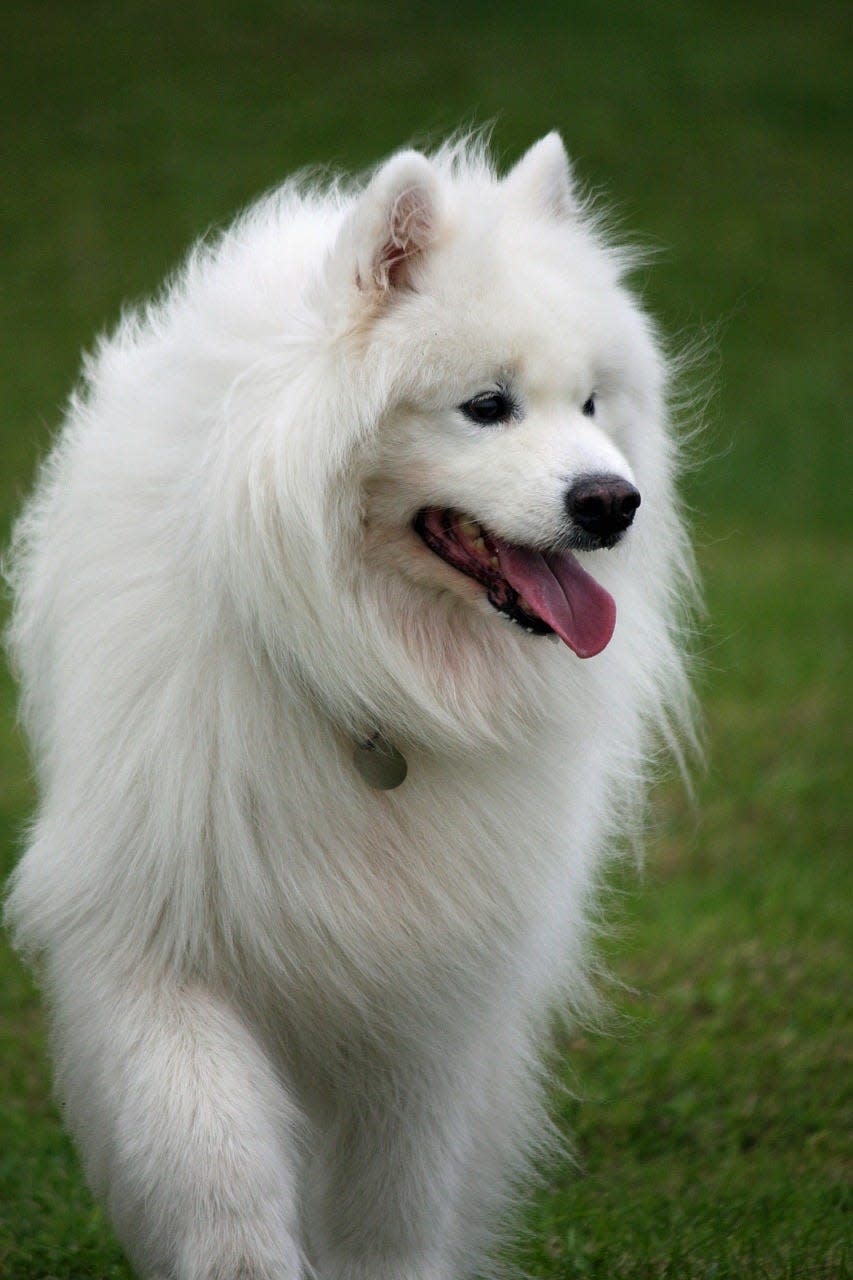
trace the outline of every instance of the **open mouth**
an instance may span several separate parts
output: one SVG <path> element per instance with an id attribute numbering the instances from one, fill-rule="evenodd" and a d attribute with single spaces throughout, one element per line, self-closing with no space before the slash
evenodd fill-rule
<path id="1" fill-rule="evenodd" d="M 582 659 L 601 653 L 610 640 L 615 626 L 616 608 L 612 597 L 582 567 L 571 551 L 541 552 L 504 541 L 471 518 L 453 509 L 429 508 L 419 512 L 412 525 L 428 548 L 453 568 L 482 584 L 490 604 L 528 631 L 540 635 L 555 633 Z"/>

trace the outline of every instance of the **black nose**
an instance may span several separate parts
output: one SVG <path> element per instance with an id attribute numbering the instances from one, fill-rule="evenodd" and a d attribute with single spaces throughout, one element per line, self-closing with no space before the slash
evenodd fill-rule
<path id="1" fill-rule="evenodd" d="M 641 502 L 641 495 L 634 485 L 615 474 L 596 474 L 581 477 L 569 490 L 566 496 L 567 510 L 574 524 L 588 536 L 591 547 L 612 544 L 632 524 L 635 513 Z"/>

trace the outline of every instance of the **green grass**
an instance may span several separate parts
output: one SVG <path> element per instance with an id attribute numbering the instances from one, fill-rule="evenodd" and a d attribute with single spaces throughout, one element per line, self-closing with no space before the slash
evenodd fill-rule
<path id="1" fill-rule="evenodd" d="M 557 1110 L 577 1157 L 548 1170 L 512 1254 L 514 1268 L 544 1277 L 827 1278 L 849 1274 L 849 1035 L 844 998 L 849 967 L 851 676 L 845 649 L 853 622 L 848 403 L 842 354 L 849 340 L 844 211 L 850 183 L 844 5 L 716 2 L 440 3 L 220 0 L 206 6 L 152 0 L 32 0 L 0 14 L 5 185 L 0 218 L 0 324 L 0 517 L 6 530 L 76 373 L 80 349 L 117 316 L 122 301 L 153 289 L 193 237 L 305 162 L 368 163 L 412 135 L 437 137 L 459 123 L 496 119 L 495 145 L 507 159 L 553 125 L 561 128 L 584 180 L 614 203 L 626 228 L 664 251 L 639 284 L 676 343 L 706 342 L 701 378 L 712 390 L 702 466 L 688 479 L 711 615 L 701 646 L 701 683 L 709 724 L 709 763 L 692 810 L 674 784 L 660 790 L 644 875 L 622 874 L 611 898 L 612 934 L 603 945 L 615 976 L 608 1029 L 577 1031 L 560 1044 Z M 16 1280 L 87 1280 L 130 1276 L 103 1216 L 90 1200 L 50 1096 L 42 1017 L 33 987 L 7 948 L 1 954 L 0 1275 Z M 0 683 L 0 832 L 10 867 L 32 799 L 26 756 L 13 726 L 13 691 Z"/>

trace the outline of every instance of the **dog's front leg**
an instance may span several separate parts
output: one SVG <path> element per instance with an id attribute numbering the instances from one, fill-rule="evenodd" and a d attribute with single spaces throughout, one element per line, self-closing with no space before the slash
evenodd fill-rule
<path id="1" fill-rule="evenodd" d="M 293 1144 L 297 1113 L 254 1036 L 226 1002 L 198 985 L 157 982 L 140 974 L 124 982 L 94 983 L 90 972 L 74 975 L 75 965 L 54 963 L 52 977 L 59 1090 L 66 1104 L 69 1122 L 82 1148 L 92 1186 L 106 1202 L 118 1234 L 140 1275 L 175 1280 L 302 1280 L 304 1272 L 295 1235 L 296 1205 Z"/>
<path id="2" fill-rule="evenodd" d="M 461 1280 L 457 1251 L 459 1181 L 462 1151 L 466 1148 L 465 1119 L 458 1095 L 440 1064 L 401 1068 L 399 1064 L 379 1066 L 366 1060 L 353 1065 L 353 1091 L 340 1090 L 333 1120 L 328 1124 L 310 1172 L 309 1223 L 310 1256 L 319 1280 Z"/>

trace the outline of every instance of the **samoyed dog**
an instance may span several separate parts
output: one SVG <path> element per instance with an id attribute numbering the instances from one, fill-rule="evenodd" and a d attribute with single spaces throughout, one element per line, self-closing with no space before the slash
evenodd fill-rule
<path id="1" fill-rule="evenodd" d="M 667 367 L 650 323 L 622 281 L 630 259 L 612 247 L 574 188 L 562 140 L 551 133 L 499 178 L 481 141 L 452 142 L 432 156 L 402 150 L 360 183 L 295 179 L 262 201 L 213 243 L 198 247 L 158 301 L 126 318 L 94 354 L 17 532 L 7 566 L 16 602 L 10 635 L 42 803 L 7 906 L 19 947 L 37 959 L 51 1003 L 57 1087 L 91 1182 L 140 1276 L 174 1280 L 451 1280 L 481 1274 L 512 1190 L 543 1133 L 539 1052 L 550 1009 L 583 999 L 589 986 L 588 934 L 601 863 L 636 821 L 650 759 L 690 718 L 680 634 L 691 565 L 672 487 L 676 458 L 665 409 Z"/>

